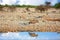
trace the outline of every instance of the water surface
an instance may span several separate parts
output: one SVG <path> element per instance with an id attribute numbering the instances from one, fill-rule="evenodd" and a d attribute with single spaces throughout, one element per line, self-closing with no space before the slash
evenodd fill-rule
<path id="1" fill-rule="evenodd" d="M 0 33 L 0 40 L 60 40 L 60 34 L 57 34 L 57 32 L 33 32 L 39 36 L 37 36 L 33 37 L 29 35 L 29 32 L 9 32 L 7 33 Z"/>

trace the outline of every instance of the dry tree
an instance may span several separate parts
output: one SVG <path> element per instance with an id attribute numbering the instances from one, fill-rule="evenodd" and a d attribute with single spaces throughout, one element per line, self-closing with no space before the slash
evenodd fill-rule
<path id="1" fill-rule="evenodd" d="M 51 3 L 52 2 L 45 2 L 46 5 L 44 5 L 48 8 L 52 8 Z"/>

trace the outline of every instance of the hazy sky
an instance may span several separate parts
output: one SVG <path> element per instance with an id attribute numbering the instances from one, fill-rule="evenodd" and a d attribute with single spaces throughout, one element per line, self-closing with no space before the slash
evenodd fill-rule
<path id="1" fill-rule="evenodd" d="M 9 33 L 4 33 L 0 34 L 0 40 L 31 40 L 29 39 L 33 40 L 37 39 L 36 40 L 40 39 L 38 40 L 60 40 L 60 34 L 58 34 L 55 32 L 34 32 L 39 35 L 36 37 L 32 37 L 27 33 L 29 32 L 20 32 L 16 33 L 8 32 Z"/>
<path id="2" fill-rule="evenodd" d="M 48 1 L 52 3 L 52 5 L 53 5 L 59 1 L 57 0 L 0 0 L 0 4 L 17 4 L 24 5 L 22 4 L 29 5 L 36 5 L 45 4 L 46 1 Z"/>

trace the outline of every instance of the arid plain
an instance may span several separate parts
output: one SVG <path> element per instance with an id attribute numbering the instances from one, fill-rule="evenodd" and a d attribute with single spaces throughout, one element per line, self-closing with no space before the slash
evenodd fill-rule
<path id="1" fill-rule="evenodd" d="M 28 31 L 29 32 L 34 32 L 32 31 L 37 32 L 60 32 L 60 9 L 56 10 L 58 9 L 51 8 L 48 10 L 44 12 L 41 12 L 34 9 L 36 8 L 29 8 L 29 11 L 26 10 L 26 8 L 16 8 L 16 11 L 15 9 L 12 13 L 10 9 L 6 8 L 4 8 L 4 11 L 0 11 L 0 32 L 24 32 Z"/>

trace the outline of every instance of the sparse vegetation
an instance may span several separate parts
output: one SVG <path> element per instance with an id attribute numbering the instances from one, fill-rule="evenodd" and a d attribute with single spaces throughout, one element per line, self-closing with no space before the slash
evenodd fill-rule
<path id="1" fill-rule="evenodd" d="M 29 11 L 28 7 L 29 8 L 35 8 L 37 6 L 27 5 L 9 5 L 5 4 L 7 5 L 0 5 L 0 11 L 4 11 L 3 10 L 4 7 L 8 7 L 11 12 L 14 12 L 12 11 L 16 10 L 17 7 L 22 8 L 26 7 L 26 10 Z"/>
<path id="2" fill-rule="evenodd" d="M 11 7 L 9 6 L 18 7 L 24 7 L 35 8 L 37 6 L 27 5 L 10 5 L 4 4 L 6 5 L 2 5 L 0 6 L 7 7 Z"/>
<path id="3" fill-rule="evenodd" d="M 11 12 L 15 11 L 16 9 L 16 7 L 14 6 L 10 6 L 8 7 Z"/>
<path id="4" fill-rule="evenodd" d="M 47 11 L 51 6 L 50 5 L 51 3 L 50 2 L 46 2 L 46 5 L 41 5 L 36 7 L 36 10 L 40 10 L 42 12 Z"/>
<path id="5" fill-rule="evenodd" d="M 51 3 L 46 3 L 46 5 L 40 5 L 40 6 L 22 5 L 22 6 L 21 5 L 8 5 L 6 4 L 6 5 L 0 5 L 0 10 L 3 10 L 3 7 L 7 7 L 12 13 L 9 12 L 2 12 L 2 13 L 0 13 L 1 16 L 0 20 L 1 19 L 0 22 L 2 22 L 0 24 L 2 27 L 0 27 L 0 32 L 8 32 L 9 31 L 10 32 L 28 31 L 28 32 L 31 32 L 31 31 L 37 31 L 38 32 L 39 31 L 39 32 L 57 32 L 57 31 L 60 31 L 60 28 L 57 27 L 60 26 L 59 24 L 59 21 L 60 21 L 59 17 L 60 18 L 60 14 L 57 15 L 56 12 L 53 15 L 55 15 L 55 16 L 52 16 L 52 13 L 49 11 L 51 14 L 48 14 L 48 13 L 43 13 L 41 14 L 41 13 L 40 14 L 35 11 L 33 11 L 33 10 L 35 10 L 35 7 L 38 10 L 42 12 L 47 11 L 49 9 L 50 6 L 46 6 Z M 16 9 L 19 10 L 15 13 L 16 7 L 20 7 Z M 24 12 L 25 10 L 23 7 L 25 7 L 26 8 L 27 12 Z M 37 35 L 35 35 L 34 33 L 31 35 L 32 36 L 34 37 L 34 36 L 37 36 Z M 33 10 L 31 9 L 32 11 L 29 11 L 29 8 L 33 8 Z M 59 6 L 57 8 L 60 8 Z M 21 7 L 22 9 L 19 9 Z M 51 17 L 52 19 L 49 19 Z M 2 14 L 4 14 L 3 16 Z M 49 15 L 47 16 L 47 14 Z M 22 23 L 24 24 L 22 25 Z M 27 26 L 26 24 L 28 24 Z M 43 17 L 40 16 L 43 16 Z M 6 24 L 6 25 L 3 25 Z M 20 11 L 20 10 L 22 10 Z M 21 11 L 23 11 L 21 12 Z M 19 16 L 17 17 L 17 16 Z M 45 17 L 43 18 L 43 17 Z M 58 22 L 56 23 L 56 22 Z M 55 7 L 54 8 L 55 8 Z M 14 12 L 13 12 L 14 11 Z M 29 12 L 28 12 L 29 11 Z M 23 13 L 22 12 L 23 12 Z M 57 13 L 58 13 L 58 12 Z M 59 16 L 58 15 L 59 15 Z M 38 17 L 39 16 L 39 17 Z M 47 17 L 46 16 L 47 16 Z M 19 17 L 19 18 L 18 18 Z M 52 18 L 53 17 L 53 18 Z M 58 18 L 58 19 L 57 18 Z M 27 21 L 27 22 L 26 22 Z M 2 25 L 1 24 L 2 24 Z M 31 34 L 31 33 L 30 34 Z"/>
<path id="6" fill-rule="evenodd" d="M 41 10 L 39 11 L 43 12 L 48 10 L 47 6 L 41 5 L 39 6 L 38 7 L 37 5 L 36 10 Z"/>
<path id="7" fill-rule="evenodd" d="M 58 3 L 53 6 L 53 7 L 57 9 L 60 9 L 60 3 Z"/>
<path id="8" fill-rule="evenodd" d="M 28 7 L 25 8 L 27 9 L 25 10 L 30 11 Z"/>
<path id="9" fill-rule="evenodd" d="M 3 11 L 3 5 L 0 5 L 0 11 Z"/>

